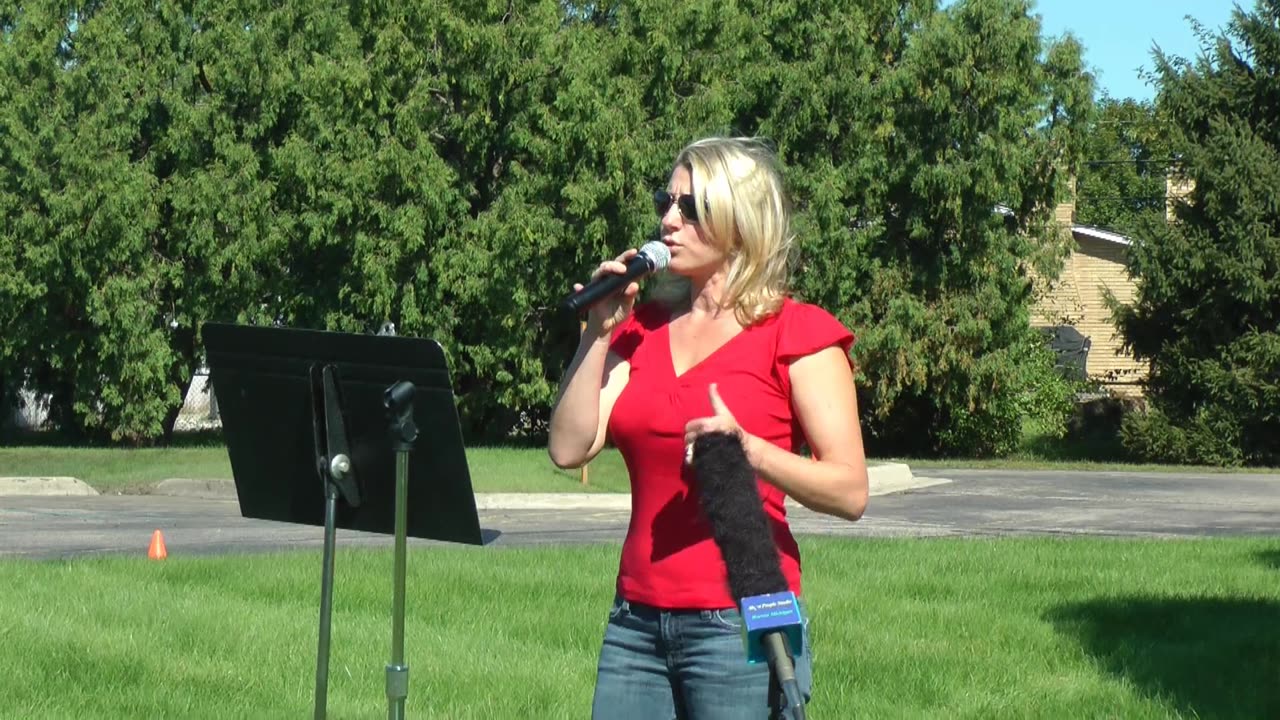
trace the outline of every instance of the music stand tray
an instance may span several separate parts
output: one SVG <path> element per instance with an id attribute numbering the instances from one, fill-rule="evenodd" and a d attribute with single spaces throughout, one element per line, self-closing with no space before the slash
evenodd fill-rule
<path id="1" fill-rule="evenodd" d="M 392 662 L 387 666 L 387 690 L 391 718 L 403 717 L 408 668 L 403 661 L 405 537 L 482 545 L 483 541 L 445 355 L 439 343 L 423 338 L 366 335 L 288 328 L 206 323 L 202 330 L 212 385 L 218 402 L 241 513 L 245 517 L 325 527 L 315 713 L 317 720 L 325 715 L 336 528 L 395 535 Z M 411 452 L 420 428 L 426 436 L 424 451 Z"/>

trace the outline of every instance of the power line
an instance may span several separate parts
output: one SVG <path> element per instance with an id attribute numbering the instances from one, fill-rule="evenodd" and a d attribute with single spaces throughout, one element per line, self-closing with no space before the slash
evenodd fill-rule
<path id="1" fill-rule="evenodd" d="M 1101 195 L 1084 195 L 1075 197 L 1077 202 L 1084 200 L 1111 200 L 1134 201 L 1171 201 L 1175 199 L 1164 195 L 1142 196 Z"/>
<path id="2" fill-rule="evenodd" d="M 1082 161 L 1086 165 L 1108 165 L 1131 164 L 1138 164 L 1159 163 L 1172 165 L 1177 163 L 1174 159 L 1168 158 L 1156 158 L 1152 159 L 1138 159 L 1116 160 L 1094 160 Z"/>
<path id="3" fill-rule="evenodd" d="M 1130 120 L 1116 119 L 1104 119 L 1094 120 L 1092 124 L 1101 125 L 1107 125 L 1111 124 L 1120 125 L 1149 124 L 1155 126 L 1169 126 L 1173 124 L 1171 121 L 1159 121 L 1149 118 Z"/>

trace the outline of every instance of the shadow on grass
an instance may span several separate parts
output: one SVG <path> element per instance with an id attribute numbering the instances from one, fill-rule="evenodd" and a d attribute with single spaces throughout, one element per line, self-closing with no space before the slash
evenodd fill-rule
<path id="1" fill-rule="evenodd" d="M 1274 569 L 1280 570 L 1280 548 L 1259 551 L 1254 555 L 1258 561 L 1267 566 Z M 1280 677 L 1276 680 L 1280 684 Z"/>
<path id="2" fill-rule="evenodd" d="M 1083 649 L 1105 670 L 1127 680 L 1143 692 L 1170 704 L 1184 715 L 1207 719 L 1280 717 L 1280 602 L 1222 597 L 1184 598 L 1134 597 L 1096 600 L 1057 607 L 1046 616 L 1061 633 L 1077 638 Z"/>
<path id="3" fill-rule="evenodd" d="M 1061 437 L 1030 431 L 1025 433 L 1018 451 L 1019 455 L 1032 459 L 1069 462 L 1133 462 L 1132 458 L 1123 446 L 1118 434 L 1096 429 L 1073 430 Z"/>

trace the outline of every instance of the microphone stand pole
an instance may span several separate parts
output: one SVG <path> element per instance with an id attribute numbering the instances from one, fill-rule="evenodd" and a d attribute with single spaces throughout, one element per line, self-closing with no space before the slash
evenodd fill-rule
<path id="1" fill-rule="evenodd" d="M 384 405 L 388 411 L 393 446 L 396 456 L 395 532 L 394 547 L 392 641 L 390 664 L 386 665 L 386 690 L 389 720 L 404 720 L 406 699 L 408 692 L 408 667 L 404 661 L 404 634 L 408 473 L 409 455 L 419 432 L 413 420 L 413 403 L 414 385 L 403 380 L 388 388 L 384 396 Z"/>
<path id="2" fill-rule="evenodd" d="M 785 701 L 776 705 L 775 710 L 783 717 L 792 720 L 805 720 L 805 706 L 795 673 L 794 662 L 789 649 L 786 637 L 782 632 L 772 632 L 764 635 L 761 640 L 765 648 L 772 677 L 770 681 L 776 683 Z"/>

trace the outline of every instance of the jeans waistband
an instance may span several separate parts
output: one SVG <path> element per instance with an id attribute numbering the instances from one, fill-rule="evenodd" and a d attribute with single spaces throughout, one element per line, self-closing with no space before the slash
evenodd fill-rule
<path id="1" fill-rule="evenodd" d="M 720 611 L 740 611 L 739 607 L 733 606 L 718 608 L 663 608 L 629 600 L 615 593 L 614 605 L 619 607 L 623 612 L 657 615 L 665 613 L 671 615 L 704 615 Z M 797 596 L 796 601 L 802 614 L 804 613 L 805 605 L 802 599 Z"/>

